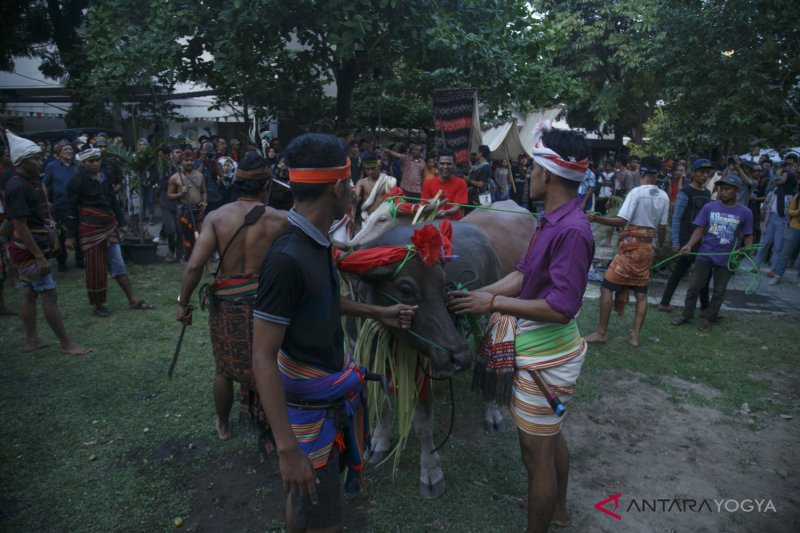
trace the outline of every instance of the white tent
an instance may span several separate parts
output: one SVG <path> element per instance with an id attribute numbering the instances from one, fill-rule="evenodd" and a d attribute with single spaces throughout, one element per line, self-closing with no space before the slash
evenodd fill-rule
<path id="1" fill-rule="evenodd" d="M 515 120 L 513 120 L 489 129 L 482 133 L 482 144 L 487 145 L 491 152 L 491 158 L 496 160 L 505 159 L 513 159 L 523 152 L 527 152 L 522 144 L 519 135 L 519 129 Z"/>
<path id="2" fill-rule="evenodd" d="M 759 153 L 755 155 L 749 154 L 743 154 L 738 157 L 744 161 L 749 161 L 758 162 L 763 155 L 767 155 L 770 160 L 775 164 L 781 163 L 782 159 L 779 154 L 776 150 L 769 148 L 771 149 L 760 149 Z"/>

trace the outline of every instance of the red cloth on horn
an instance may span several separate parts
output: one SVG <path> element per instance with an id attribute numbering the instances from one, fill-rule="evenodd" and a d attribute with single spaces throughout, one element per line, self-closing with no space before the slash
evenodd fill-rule
<path id="1" fill-rule="evenodd" d="M 336 249 L 335 256 L 338 270 L 357 275 L 361 275 L 377 267 L 398 263 L 403 260 L 408 252 L 407 247 L 393 246 L 383 246 L 374 248 L 354 251 L 348 254 L 343 254 Z"/>

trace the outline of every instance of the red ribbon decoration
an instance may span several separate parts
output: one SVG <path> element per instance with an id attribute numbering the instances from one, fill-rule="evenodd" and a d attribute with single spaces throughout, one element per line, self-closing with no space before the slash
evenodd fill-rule
<path id="1" fill-rule="evenodd" d="M 439 228 L 432 224 L 428 224 L 415 230 L 411 237 L 412 246 L 385 246 L 343 253 L 338 250 L 333 251 L 338 269 L 352 274 L 361 275 L 377 267 L 399 263 L 405 259 L 411 253 L 416 253 L 427 267 L 437 262 L 452 260 L 452 227 L 449 221 L 445 220 L 440 223 Z"/>

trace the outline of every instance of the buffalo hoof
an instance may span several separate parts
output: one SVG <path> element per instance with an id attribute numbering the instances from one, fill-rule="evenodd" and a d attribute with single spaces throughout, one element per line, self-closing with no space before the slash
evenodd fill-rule
<path id="1" fill-rule="evenodd" d="M 379 464 L 385 460 L 388 456 L 388 450 L 379 451 L 370 451 L 367 460 L 370 465 L 375 465 Z"/>
<path id="2" fill-rule="evenodd" d="M 445 488 L 445 480 L 442 478 L 437 482 L 431 485 L 431 484 L 420 482 L 420 494 L 422 498 L 430 500 L 439 498 L 444 494 Z"/>

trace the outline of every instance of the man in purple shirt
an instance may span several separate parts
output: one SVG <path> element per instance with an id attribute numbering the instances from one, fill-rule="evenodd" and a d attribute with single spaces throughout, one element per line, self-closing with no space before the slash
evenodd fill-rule
<path id="1" fill-rule="evenodd" d="M 753 243 L 753 218 L 751 210 L 737 202 L 737 195 L 742 186 L 741 179 L 731 173 L 716 182 L 719 200 L 705 204 L 698 214 L 694 221 L 695 228 L 689 241 L 679 250 L 684 255 L 688 254 L 697 243 L 701 242 L 694 268 L 690 286 L 686 294 L 684 309 L 681 315 L 672 321 L 672 325 L 682 325 L 693 319 L 699 293 L 713 277 L 713 285 L 712 296 L 704 315 L 700 331 L 705 333 L 710 332 L 723 302 L 727 285 L 733 273 L 728 267 L 729 256 L 720 254 L 728 254 L 736 248 L 743 234 L 745 246 Z"/>
<path id="2" fill-rule="evenodd" d="M 561 418 L 554 414 L 539 384 L 539 379 L 565 403 L 573 392 L 588 347 L 577 329 L 575 317 L 580 309 L 595 246 L 592 231 L 576 194 L 588 166 L 588 150 L 583 136 L 575 132 L 551 129 L 548 122 L 539 125 L 545 132 L 533 150 L 534 168 L 531 178 L 530 198 L 544 202 L 546 212 L 532 237 L 528 251 L 514 272 L 497 282 L 473 292 L 454 291 L 449 306 L 457 314 L 478 314 L 493 313 L 490 322 L 489 347 L 482 349 L 475 375 L 496 372 L 498 377 L 487 380 L 495 390 L 504 388 L 507 374 L 513 376 L 510 393 L 500 392 L 494 398 L 501 403 L 508 403 L 518 429 L 523 461 L 528 473 L 528 531 L 546 531 L 551 521 L 563 526 L 567 524 L 566 494 L 569 467 L 567 445 L 560 431 Z M 502 367 L 510 367 L 506 375 Z"/>

